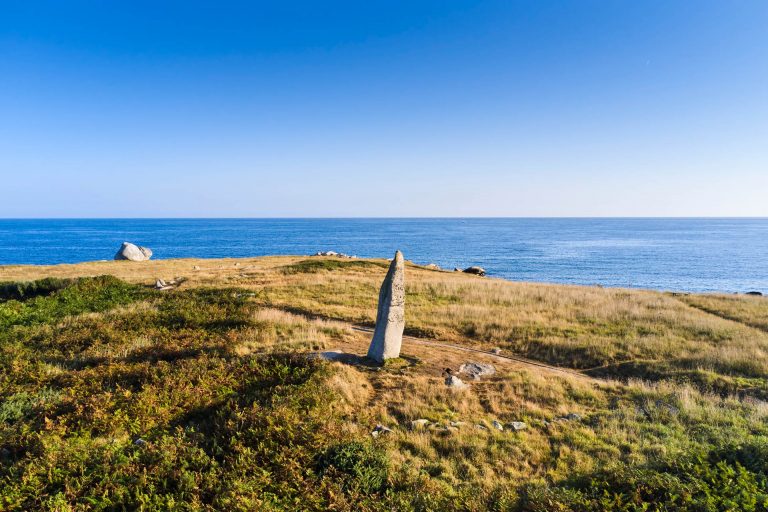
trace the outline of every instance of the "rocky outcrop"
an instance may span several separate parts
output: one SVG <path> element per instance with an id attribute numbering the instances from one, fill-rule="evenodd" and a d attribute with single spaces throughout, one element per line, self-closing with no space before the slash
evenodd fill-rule
<path id="1" fill-rule="evenodd" d="M 497 372 L 493 364 L 473 362 L 467 362 L 469 363 L 462 364 L 459 369 L 459 373 L 466 375 L 475 380 L 480 380 L 481 377 L 493 375 Z"/>
<path id="2" fill-rule="evenodd" d="M 763 295 L 762 292 L 756 291 L 750 291 L 746 292 L 746 295 L 755 296 L 761 296 Z"/>
<path id="3" fill-rule="evenodd" d="M 320 257 L 337 257 L 341 258 L 354 259 L 358 256 L 349 255 L 344 253 L 340 253 L 333 251 L 319 251 L 311 256 Z"/>
<path id="4" fill-rule="evenodd" d="M 375 330 L 367 356 L 378 362 L 382 363 L 387 359 L 399 357 L 404 329 L 404 314 L 405 298 L 404 275 L 404 260 L 401 252 L 397 251 L 380 289 L 377 316 Z"/>
<path id="5" fill-rule="evenodd" d="M 153 253 L 151 249 L 144 247 L 138 246 L 132 243 L 124 242 L 116 254 L 114 258 L 116 260 L 141 261 L 146 261 L 150 259 Z"/>
<path id="6" fill-rule="evenodd" d="M 463 270 L 464 274 L 465 273 L 481 276 L 485 276 L 486 275 L 486 271 L 482 267 L 476 266 L 472 266 Z"/>

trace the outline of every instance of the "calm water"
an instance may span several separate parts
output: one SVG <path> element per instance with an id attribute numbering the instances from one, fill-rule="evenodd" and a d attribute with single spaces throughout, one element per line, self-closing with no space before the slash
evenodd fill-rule
<path id="1" fill-rule="evenodd" d="M 162 220 L 0 220 L 0 264 L 49 264 L 111 259 L 123 240 L 151 247 L 156 258 L 197 257 L 209 258 L 257 256 L 271 254 L 310 254 L 320 250 L 333 250 L 365 257 L 390 257 L 399 247 L 408 259 L 424 264 L 432 262 L 448 268 L 478 265 L 485 267 L 490 275 L 516 280 L 696 291 L 768 291 L 768 218 L 758 219 L 230 219 Z"/>

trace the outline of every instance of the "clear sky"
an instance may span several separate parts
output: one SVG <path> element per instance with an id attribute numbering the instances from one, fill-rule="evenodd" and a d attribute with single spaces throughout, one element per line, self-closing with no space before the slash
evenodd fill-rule
<path id="1" fill-rule="evenodd" d="M 309 1 L 103 2 L 7 0 L 0 3 L 0 217 L 482 216 L 768 216 L 768 4 L 767 0 L 559 1 Z"/>

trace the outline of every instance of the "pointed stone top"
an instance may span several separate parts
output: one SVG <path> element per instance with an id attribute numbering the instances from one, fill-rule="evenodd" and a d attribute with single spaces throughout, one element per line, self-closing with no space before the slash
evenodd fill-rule
<path id="1" fill-rule="evenodd" d="M 394 257 L 394 261 L 398 262 L 398 263 L 403 260 L 403 255 L 401 251 L 397 249 Z"/>

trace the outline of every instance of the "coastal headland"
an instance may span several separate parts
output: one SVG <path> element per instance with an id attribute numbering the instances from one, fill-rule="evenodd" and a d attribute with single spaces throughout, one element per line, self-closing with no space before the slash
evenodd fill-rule
<path id="1" fill-rule="evenodd" d="M 148 509 L 245 510 L 325 509 L 353 510 L 627 510 L 625 504 L 673 503 L 677 510 L 693 510 L 703 504 L 752 503 L 757 511 L 766 501 L 768 413 L 768 299 L 760 296 L 670 293 L 656 291 L 514 282 L 405 263 L 405 332 L 399 357 L 380 364 L 365 358 L 375 324 L 380 287 L 390 262 L 329 256 L 276 256 L 255 258 L 88 262 L 74 265 L 0 266 L 0 510 L 81 510 L 123 506 Z M 452 387 L 452 376 L 465 385 Z"/>

